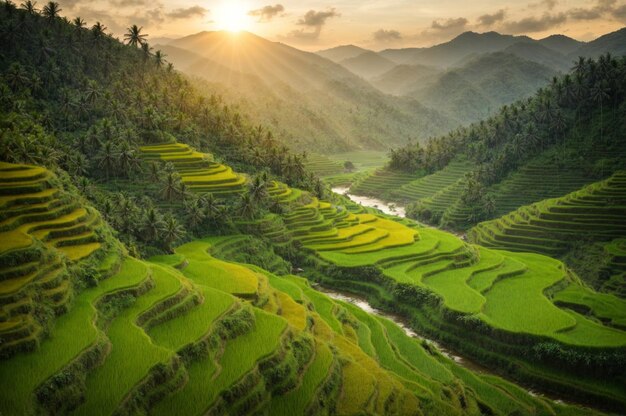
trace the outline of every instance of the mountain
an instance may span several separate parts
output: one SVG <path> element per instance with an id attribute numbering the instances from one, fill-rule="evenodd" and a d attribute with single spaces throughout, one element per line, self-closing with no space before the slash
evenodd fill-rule
<path id="1" fill-rule="evenodd" d="M 352 72 L 366 79 L 369 79 L 373 77 L 378 76 L 390 70 L 396 66 L 394 62 L 385 58 L 374 52 L 366 52 L 358 56 L 341 61 L 340 64 Z"/>
<path id="2" fill-rule="evenodd" d="M 512 45 L 503 50 L 503 52 L 517 56 L 528 61 L 535 62 L 558 71 L 567 72 L 571 66 L 571 62 L 565 55 L 539 43 L 521 42 Z"/>
<path id="3" fill-rule="evenodd" d="M 408 138 L 423 139 L 435 133 L 441 133 L 455 125 L 455 121 L 428 108 L 413 99 L 392 97 L 384 94 L 342 66 L 313 53 L 304 52 L 280 43 L 271 42 L 255 35 L 245 32 L 235 35 L 225 32 L 204 32 L 177 40 L 161 48 L 172 62 L 183 72 L 206 81 L 230 103 L 239 105 L 257 121 L 272 127 L 281 141 L 294 149 L 321 152 L 333 152 L 364 148 L 386 150 L 391 146 L 405 143 Z"/>
<path id="4" fill-rule="evenodd" d="M 411 91 L 418 89 L 420 85 L 431 82 L 431 79 L 442 71 L 433 67 L 418 65 L 398 65 L 389 71 L 377 77 L 372 78 L 370 81 L 375 87 L 386 93 L 394 95 L 402 96 Z"/>
<path id="5" fill-rule="evenodd" d="M 571 38 L 566 36 L 557 34 L 558 35 L 552 35 L 537 41 L 540 44 L 559 53 L 564 55 L 568 55 L 573 52 L 581 48 L 585 43 Z"/>
<path id="6" fill-rule="evenodd" d="M 539 88 L 545 86 L 557 71 L 540 64 L 522 59 L 517 56 L 502 52 L 496 52 L 479 56 L 471 60 L 462 67 L 451 69 L 433 78 L 410 93 L 411 96 L 446 114 L 464 124 L 476 121 L 489 116 L 503 105 L 509 104 L 530 95 Z"/>
<path id="7" fill-rule="evenodd" d="M 569 55 L 571 61 L 580 56 L 595 58 L 599 57 L 599 56 L 608 52 L 616 56 L 621 56 L 626 55 L 626 28 L 623 28 L 615 32 L 604 35 L 599 38 L 585 44 Z"/>
<path id="8" fill-rule="evenodd" d="M 404 48 L 400 49 L 387 49 L 379 52 L 379 55 L 400 64 L 403 64 L 412 61 L 416 55 L 425 50 L 425 48 Z"/>
<path id="9" fill-rule="evenodd" d="M 370 51 L 366 49 L 353 45 L 342 45 L 334 48 L 323 50 L 316 52 L 316 54 L 332 61 L 338 63 L 347 59 L 354 58 L 362 54 Z"/>
<path id="10" fill-rule="evenodd" d="M 492 52 L 500 51 L 516 43 L 523 42 L 533 42 L 533 40 L 525 36 L 518 36 L 504 35 L 494 32 L 481 33 L 469 32 L 465 32 L 450 41 L 424 50 L 415 55 L 413 62 L 425 65 L 444 67 L 448 67 L 453 66 L 467 57 L 473 54 L 482 54 Z"/>

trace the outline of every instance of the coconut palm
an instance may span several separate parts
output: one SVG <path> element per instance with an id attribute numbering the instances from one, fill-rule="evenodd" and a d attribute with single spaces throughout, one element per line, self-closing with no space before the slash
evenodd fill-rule
<path id="1" fill-rule="evenodd" d="M 140 229 L 141 233 L 141 237 L 147 242 L 153 242 L 159 239 L 162 232 L 164 228 L 164 223 L 160 214 L 154 207 L 150 207 L 146 212 L 143 219 Z"/>
<path id="2" fill-rule="evenodd" d="M 142 46 L 146 43 L 146 38 L 148 35 L 140 33 L 144 27 L 140 27 L 135 24 L 128 28 L 127 33 L 123 36 L 127 44 L 135 47 Z"/>
<path id="3" fill-rule="evenodd" d="M 26 10 L 29 14 L 33 15 L 37 14 L 36 3 L 38 2 L 34 2 L 30 0 L 28 0 L 21 4 L 21 8 L 24 10 Z"/>
<path id="4" fill-rule="evenodd" d="M 42 11 L 42 15 L 51 21 L 59 16 L 59 14 L 62 10 L 60 7 L 59 3 L 51 1 L 44 6 L 44 7 Z"/>
<path id="5" fill-rule="evenodd" d="M 104 143 L 101 149 L 96 156 L 96 160 L 100 168 L 104 169 L 107 181 L 109 179 L 111 171 L 115 168 L 116 161 L 117 157 L 117 150 L 113 143 L 109 141 Z"/>
<path id="6" fill-rule="evenodd" d="M 162 236 L 164 240 L 167 251 L 173 253 L 172 246 L 175 242 L 179 240 L 185 235 L 185 231 L 183 227 L 179 224 L 178 220 L 171 214 L 167 214 L 165 217 L 164 222 L 162 233 Z"/>
<path id="7" fill-rule="evenodd" d="M 171 202 L 175 196 L 180 195 L 180 177 L 177 173 L 169 172 L 165 179 L 165 183 L 161 190 L 162 197 L 169 202 Z"/>
<path id="8" fill-rule="evenodd" d="M 162 52 L 163 51 L 157 50 L 154 55 L 156 67 L 160 68 L 166 63 L 165 58 L 168 55 L 166 55 Z"/>

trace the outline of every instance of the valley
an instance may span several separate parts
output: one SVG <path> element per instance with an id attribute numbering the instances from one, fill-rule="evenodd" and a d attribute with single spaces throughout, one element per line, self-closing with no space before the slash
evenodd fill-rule
<path id="1" fill-rule="evenodd" d="M 333 7 L 294 18 L 290 4 L 248 10 L 239 3 L 182 9 L 163 3 L 146 22 L 162 36 L 149 38 L 143 26 L 132 24 L 117 38 L 119 15 L 104 14 L 112 28 L 70 15 L 85 5 L 0 1 L 0 295 L 0 415 L 560 415 L 622 415 L 626 406 L 626 67 L 625 28 L 585 41 L 562 35 L 534 36 L 470 30 L 479 27 L 462 20 L 436 21 L 421 36 L 460 21 L 459 33 L 442 35 L 425 47 L 392 47 L 413 40 L 396 31 L 379 29 L 374 36 L 389 38 L 383 50 L 365 42 L 309 52 L 280 35 L 270 40 L 247 29 L 293 19 L 291 35 L 314 46 L 335 32 L 325 25 L 345 16 Z M 187 22 L 210 16 L 213 30 L 168 37 L 156 26 Z M 601 12 L 619 15 L 612 3 Z"/>

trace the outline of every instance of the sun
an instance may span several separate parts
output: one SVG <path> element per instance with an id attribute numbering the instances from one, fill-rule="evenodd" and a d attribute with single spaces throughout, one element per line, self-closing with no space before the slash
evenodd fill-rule
<path id="1" fill-rule="evenodd" d="M 250 28 L 251 22 L 251 16 L 248 15 L 248 10 L 245 4 L 239 1 L 223 1 L 216 9 L 214 13 L 214 18 L 219 30 L 225 30 L 236 33 Z"/>

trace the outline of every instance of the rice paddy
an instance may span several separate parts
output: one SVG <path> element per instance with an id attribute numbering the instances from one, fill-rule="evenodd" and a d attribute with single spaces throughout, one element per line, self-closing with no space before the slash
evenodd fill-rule
<path id="1" fill-rule="evenodd" d="M 246 180 L 245 176 L 236 173 L 229 167 L 212 161 L 212 156 L 198 152 L 186 145 L 177 143 L 141 147 L 142 155 L 145 160 L 172 164 L 176 172 L 180 174 L 182 183 L 191 191 L 197 193 L 210 193 L 222 196 L 227 196 L 240 193 L 245 189 Z"/>

